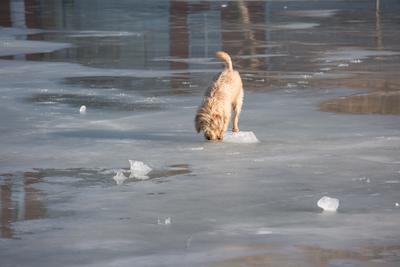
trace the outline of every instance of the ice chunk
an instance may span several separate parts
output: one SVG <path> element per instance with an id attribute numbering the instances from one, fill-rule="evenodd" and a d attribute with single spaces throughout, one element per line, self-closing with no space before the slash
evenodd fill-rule
<path id="1" fill-rule="evenodd" d="M 170 225 L 171 223 L 171 217 L 165 218 L 167 219 L 161 220 L 158 216 L 157 223 L 159 225 Z"/>
<path id="2" fill-rule="evenodd" d="M 269 235 L 273 233 L 273 232 L 265 228 L 262 228 L 257 230 L 256 235 Z"/>
<path id="3" fill-rule="evenodd" d="M 130 172 L 131 170 L 130 178 L 134 178 L 144 180 L 150 178 L 146 175 L 152 170 L 149 166 L 142 162 L 141 161 L 129 160 L 130 164 Z"/>
<path id="4" fill-rule="evenodd" d="M 85 114 L 86 112 L 86 106 L 84 105 L 83 104 L 80 108 L 79 112 L 81 113 L 79 114 Z"/>
<path id="5" fill-rule="evenodd" d="M 117 185 L 120 185 L 127 179 L 129 178 L 125 176 L 123 172 L 124 171 L 117 171 L 117 174 L 112 178 L 116 181 Z"/>
<path id="6" fill-rule="evenodd" d="M 338 209 L 339 205 L 339 200 L 335 198 L 331 198 L 326 196 L 323 196 L 317 203 L 317 205 L 325 211 L 335 212 Z"/>
<path id="7" fill-rule="evenodd" d="M 249 131 L 248 132 L 242 131 L 235 133 L 231 132 L 227 132 L 224 137 L 223 141 L 229 143 L 255 143 L 259 142 L 259 141 L 253 132 Z"/>
<path id="8" fill-rule="evenodd" d="M 398 206 L 399 208 L 400 204 L 396 202 L 395 205 L 397 208 Z"/>

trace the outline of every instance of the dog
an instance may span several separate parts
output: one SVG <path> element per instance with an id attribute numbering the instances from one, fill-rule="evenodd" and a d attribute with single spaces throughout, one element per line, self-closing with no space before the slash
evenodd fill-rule
<path id="1" fill-rule="evenodd" d="M 240 75 L 238 71 L 233 70 L 232 62 L 230 56 L 225 52 L 219 51 L 215 54 L 217 58 L 222 59 L 225 65 L 225 69 L 215 77 L 211 86 L 206 90 L 202 104 L 198 109 L 195 119 L 195 128 L 198 133 L 203 131 L 205 139 L 210 140 L 223 140 L 226 131 L 229 125 L 232 111 L 233 111 L 232 132 L 239 132 L 238 123 L 239 116 L 242 108 L 243 98 L 243 85 Z"/>

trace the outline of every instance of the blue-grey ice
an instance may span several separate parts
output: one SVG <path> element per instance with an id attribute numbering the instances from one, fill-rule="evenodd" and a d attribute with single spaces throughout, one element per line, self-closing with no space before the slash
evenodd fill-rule
<path id="1" fill-rule="evenodd" d="M 222 1 L 46 0 L 24 1 L 0 0 L 0 26 L 0 48 L 0 266 L 84 267 L 129 266 L 167 267 L 266 266 L 334 266 L 339 265 L 393 267 L 400 263 L 400 161 L 399 156 L 400 138 L 399 93 L 400 45 L 399 26 L 400 2 L 396 0 L 381 1 L 383 12 L 377 17 L 372 1 Z M 228 132 L 222 142 L 208 142 L 194 131 L 193 119 L 204 91 L 223 66 L 214 56 L 214 52 L 223 49 L 231 54 L 234 67 L 242 74 L 245 96 L 239 134 Z M 324 202 L 319 209 L 316 202 L 324 195 L 341 200 Z M 320 105 L 329 100 L 334 109 L 326 111 Z M 88 108 L 85 116 L 78 113 L 83 104 Z M 361 106 L 363 114 L 356 113 Z M 360 98 L 353 101 L 348 96 Z"/>

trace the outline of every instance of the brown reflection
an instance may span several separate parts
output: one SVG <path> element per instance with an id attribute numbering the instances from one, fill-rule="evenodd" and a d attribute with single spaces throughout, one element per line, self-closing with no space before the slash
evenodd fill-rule
<path id="1" fill-rule="evenodd" d="M 43 218 L 46 213 L 46 209 L 41 200 L 43 193 L 42 191 L 34 188 L 31 185 L 41 181 L 41 176 L 33 172 L 23 172 L 22 183 L 15 175 L 7 174 L 0 175 L 6 178 L 0 183 L 0 237 L 7 238 L 15 238 L 15 233 L 12 227 L 12 223 L 17 221 Z"/>
<path id="2" fill-rule="evenodd" d="M 215 264 L 216 267 L 241 267 L 245 266 L 252 267 L 276 267 L 274 266 L 285 267 L 293 266 L 302 267 L 326 267 L 331 266 L 333 260 L 352 260 L 360 262 L 368 266 L 392 266 L 393 260 L 397 258 L 400 252 L 400 246 L 367 246 L 359 248 L 355 250 L 348 250 L 326 249 L 314 246 L 298 246 L 299 251 L 286 252 L 273 252 L 261 254 L 244 256 L 226 260 Z"/>
<path id="3" fill-rule="evenodd" d="M 351 96 L 333 100 L 326 101 L 320 104 L 320 107 L 322 111 L 336 112 L 341 113 L 364 114 L 400 114 L 400 92 L 398 91 L 396 92 L 377 92 L 368 94 L 356 95 Z"/>
<path id="4" fill-rule="evenodd" d="M 189 3 L 182 1 L 170 1 L 170 24 L 169 28 L 170 32 L 170 56 L 173 58 L 189 58 L 189 32 L 187 22 L 187 18 L 189 10 Z M 188 69 L 188 63 L 184 62 L 180 62 L 170 61 L 170 69 L 175 70 Z M 178 93 L 182 86 L 181 80 L 174 77 L 171 77 L 170 83 L 171 89 Z"/>
<path id="5" fill-rule="evenodd" d="M 227 8 L 221 9 L 221 29 L 222 49 L 234 56 L 247 55 L 253 56 L 258 53 L 263 54 L 265 53 L 264 48 L 260 48 L 260 44 L 265 44 L 265 2 L 256 1 L 252 2 L 248 2 L 241 0 L 241 1 L 230 3 Z M 265 70 L 266 60 L 265 58 L 250 58 L 241 60 L 241 67 L 250 67 L 254 70 Z M 257 25 L 261 25 L 261 27 L 256 27 Z"/>
<path id="6" fill-rule="evenodd" d="M 376 41 L 376 45 L 377 49 L 383 49 L 382 38 L 381 22 L 380 13 L 380 1 L 378 0 L 376 0 L 376 14 L 375 23 Z"/>
<path id="7" fill-rule="evenodd" d="M 6 27 L 10 27 L 12 26 L 10 8 L 10 0 L 4 0 L 0 1 L 0 26 Z"/>

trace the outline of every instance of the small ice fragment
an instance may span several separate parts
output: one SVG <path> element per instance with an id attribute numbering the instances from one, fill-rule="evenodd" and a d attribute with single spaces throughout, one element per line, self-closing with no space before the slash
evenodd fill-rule
<path id="1" fill-rule="evenodd" d="M 85 114 L 86 112 L 86 106 L 84 105 L 83 104 L 80 108 L 79 112 L 81 113 L 79 114 Z"/>
<path id="2" fill-rule="evenodd" d="M 124 171 L 117 171 L 117 174 L 112 178 L 116 181 L 117 185 L 120 185 L 127 179 L 129 178 L 125 176 L 123 172 Z"/>
<path id="3" fill-rule="evenodd" d="M 256 233 L 256 235 L 268 235 L 272 234 L 272 231 L 270 231 L 264 228 L 259 229 Z"/>
<path id="4" fill-rule="evenodd" d="M 222 4 L 221 6 L 222 8 L 226 8 L 227 6 L 227 4 Z"/>
<path id="5" fill-rule="evenodd" d="M 289 83 L 285 86 L 288 88 L 292 88 L 296 87 L 296 84 L 290 83 Z"/>
<path id="6" fill-rule="evenodd" d="M 191 236 L 187 239 L 186 244 L 186 248 L 189 248 L 191 244 L 193 237 L 194 236 Z"/>
<path id="7" fill-rule="evenodd" d="M 171 223 L 171 217 L 169 217 L 163 220 L 165 221 L 162 221 L 158 216 L 157 223 L 159 225 L 170 225 Z"/>
<path id="8" fill-rule="evenodd" d="M 152 170 L 149 166 L 142 162 L 141 161 L 129 160 L 130 164 L 130 172 L 131 170 L 130 178 L 135 178 L 143 180 L 150 178 L 146 175 Z"/>
<path id="9" fill-rule="evenodd" d="M 362 62 L 360 59 L 354 59 L 349 62 L 353 63 L 358 64 Z"/>
<path id="10" fill-rule="evenodd" d="M 396 207 L 399 207 L 400 205 L 397 201 L 395 204 Z"/>
<path id="11" fill-rule="evenodd" d="M 335 212 L 338 209 L 339 205 L 339 200 L 335 198 L 331 198 L 326 196 L 323 196 L 317 203 L 317 205 L 325 211 Z"/>
<path id="12" fill-rule="evenodd" d="M 229 143 L 258 143 L 259 141 L 253 132 L 249 131 L 248 132 L 242 131 L 238 132 L 228 132 L 226 133 L 224 138 L 223 141 Z"/>
<path id="13" fill-rule="evenodd" d="M 339 67 L 347 67 L 350 65 L 346 63 L 342 63 L 337 66 Z"/>
<path id="14" fill-rule="evenodd" d="M 194 151 L 200 151 L 204 150 L 204 147 L 192 147 L 190 148 L 189 149 L 189 150 Z"/>
<path id="15" fill-rule="evenodd" d="M 286 5 L 282 8 L 287 9 L 288 7 Z"/>
<path id="16" fill-rule="evenodd" d="M 325 68 L 320 68 L 321 71 L 329 71 L 332 69 L 328 67 Z"/>

